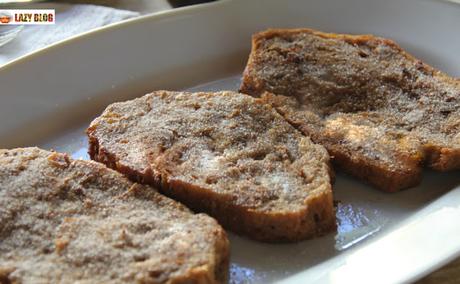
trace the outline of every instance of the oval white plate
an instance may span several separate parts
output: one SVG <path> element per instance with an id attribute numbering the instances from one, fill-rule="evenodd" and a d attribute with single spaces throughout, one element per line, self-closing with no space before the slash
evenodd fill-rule
<path id="1" fill-rule="evenodd" d="M 18 60 L 0 68 L 0 147 L 13 147 L 35 145 L 68 152 L 77 157 L 86 158 L 86 140 L 83 133 L 85 126 L 109 103 L 136 97 L 155 89 L 184 89 L 203 90 L 236 89 L 249 52 L 251 34 L 269 27 L 309 27 L 331 32 L 358 33 L 370 33 L 394 39 L 415 56 L 454 76 L 460 76 L 460 38 L 458 30 L 460 23 L 460 6 L 452 3 L 429 0 L 378 1 L 364 0 L 287 0 L 224 0 L 218 2 L 165 12 L 117 24 L 62 42 Z M 412 281 L 426 274 L 459 254 L 460 250 L 460 193 L 458 172 L 443 174 L 428 171 L 421 186 L 396 194 L 384 194 L 339 173 L 335 187 L 335 196 L 340 202 L 337 215 L 339 223 L 338 232 L 321 238 L 294 244 L 275 245 L 258 243 L 230 234 L 232 245 L 231 282 L 253 282 L 264 283 L 278 281 L 289 283 L 387 283 Z"/>

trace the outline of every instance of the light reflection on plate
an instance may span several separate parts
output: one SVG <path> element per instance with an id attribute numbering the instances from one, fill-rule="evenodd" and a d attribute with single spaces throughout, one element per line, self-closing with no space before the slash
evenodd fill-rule
<path id="1" fill-rule="evenodd" d="M 71 155 L 72 158 L 75 159 L 89 160 L 88 150 L 87 147 L 82 147 L 77 150 L 72 152 Z"/>
<path id="2" fill-rule="evenodd" d="M 336 214 L 338 223 L 335 248 L 338 250 L 344 250 L 372 235 L 379 231 L 386 222 L 386 220 L 377 209 L 367 209 L 349 204 L 345 204 L 339 203 L 336 210 L 338 210 Z"/>

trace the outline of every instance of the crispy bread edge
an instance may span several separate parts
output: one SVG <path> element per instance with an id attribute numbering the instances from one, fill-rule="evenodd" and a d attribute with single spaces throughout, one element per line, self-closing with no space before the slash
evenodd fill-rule
<path id="1" fill-rule="evenodd" d="M 158 173 L 147 169 L 144 173 L 138 172 L 119 162 L 116 157 L 100 146 L 97 137 L 93 136 L 94 129 L 91 125 L 87 130 L 89 141 L 89 154 L 91 159 L 105 164 L 109 167 L 122 173 L 132 180 L 141 183 L 149 184 L 159 188 L 163 194 L 183 203 L 195 211 L 207 213 L 216 218 L 223 227 L 248 236 L 253 239 L 266 242 L 293 242 L 323 235 L 336 229 L 335 210 L 333 204 L 333 198 L 331 185 L 314 194 L 305 200 L 304 210 L 293 212 L 266 213 L 233 204 L 226 195 L 214 194 L 211 190 L 170 178 L 167 173 Z M 332 168 L 329 174 L 333 175 Z"/>
<path id="2" fill-rule="evenodd" d="M 187 275 L 184 275 L 171 279 L 171 283 L 182 283 L 186 282 L 201 283 L 227 283 L 229 276 L 230 253 L 229 246 L 229 241 L 225 231 L 221 228 L 215 231 L 216 241 L 214 244 L 215 256 L 210 265 L 205 265 L 191 269 Z M 106 166 L 123 174 L 131 180 L 140 183 L 151 185 L 159 189 L 161 185 L 161 179 L 158 174 L 149 171 L 143 174 L 133 170 L 130 168 L 119 163 L 114 156 L 110 154 L 101 147 L 97 139 L 93 134 L 94 129 L 90 126 L 86 131 L 89 141 L 89 148 L 88 152 L 92 160 L 105 164 Z"/>
<path id="3" fill-rule="evenodd" d="M 252 46 L 248 61 L 244 71 L 239 91 L 259 98 L 266 91 L 262 82 L 251 75 L 255 54 L 259 47 L 262 41 L 268 38 L 281 35 L 301 33 L 308 33 L 325 38 L 336 39 L 342 39 L 351 43 L 364 43 L 370 40 L 377 40 L 398 50 L 407 60 L 420 62 L 424 68 L 433 73 L 433 76 L 439 77 L 452 83 L 460 86 L 460 81 L 457 80 L 421 61 L 408 53 L 392 40 L 370 35 L 358 35 L 327 33 L 306 28 L 298 29 L 270 29 L 257 33 L 252 36 Z M 337 150 L 333 150 L 325 145 L 333 158 L 333 163 L 338 166 L 346 172 L 364 180 L 383 191 L 390 192 L 395 192 L 418 185 L 421 180 L 421 168 L 412 169 L 405 172 L 397 174 L 385 168 L 360 162 L 358 163 L 354 162 L 350 156 Z M 460 149 L 426 145 L 424 148 L 426 158 L 424 162 L 425 165 L 437 171 L 447 171 L 460 169 Z M 298 125 L 290 123 L 298 129 Z M 315 139 L 315 143 L 321 143 Z M 303 131 L 306 135 L 310 134 Z M 285 118 L 287 117 L 281 113 Z"/>

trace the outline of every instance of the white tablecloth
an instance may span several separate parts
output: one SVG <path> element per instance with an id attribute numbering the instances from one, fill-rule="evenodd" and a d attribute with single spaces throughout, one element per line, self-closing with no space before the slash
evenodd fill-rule
<path id="1" fill-rule="evenodd" d="M 56 9 L 56 24 L 52 26 L 25 26 L 15 39 L 5 45 L 0 47 L 0 66 L 13 60 L 19 57 L 54 43 L 96 28 L 138 16 L 142 14 L 152 13 L 172 8 L 166 0 L 127 0 L 123 1 L 112 1 L 114 7 L 101 6 L 95 5 L 59 3 L 46 3 L 15 7 L 18 8 L 34 8 L 34 9 L 47 8 Z M 100 2 L 109 3 L 111 1 L 98 1 Z"/>

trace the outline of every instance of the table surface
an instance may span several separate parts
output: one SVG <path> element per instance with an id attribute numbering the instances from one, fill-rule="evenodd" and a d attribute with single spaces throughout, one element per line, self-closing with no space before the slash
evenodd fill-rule
<path id="1" fill-rule="evenodd" d="M 446 284 L 453 284 L 460 283 L 460 258 L 459 258 L 441 268 L 425 277 L 417 282 L 417 284 L 437 284 L 441 283 Z"/>
<path id="2" fill-rule="evenodd" d="M 166 0 L 66 0 L 61 2 L 80 4 L 83 3 L 98 5 L 108 6 L 120 9 L 135 11 L 144 14 L 152 13 L 164 10 L 172 9 L 171 4 Z M 416 282 L 418 284 L 433 284 L 444 283 L 449 284 L 460 283 L 460 257 L 446 265 Z"/>

